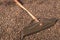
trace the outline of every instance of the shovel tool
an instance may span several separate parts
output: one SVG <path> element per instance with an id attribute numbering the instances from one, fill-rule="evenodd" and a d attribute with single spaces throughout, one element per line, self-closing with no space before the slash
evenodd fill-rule
<path id="1" fill-rule="evenodd" d="M 53 18 L 48 19 L 46 18 L 41 18 L 40 20 L 38 19 L 29 12 L 18 0 L 14 0 L 18 6 L 25 10 L 32 18 L 33 19 L 30 23 L 30 24 L 23 28 L 23 30 L 21 32 L 21 40 L 22 40 L 27 36 L 33 34 L 34 34 L 43 30 L 49 28 L 54 25 L 57 21 L 59 19 Z"/>

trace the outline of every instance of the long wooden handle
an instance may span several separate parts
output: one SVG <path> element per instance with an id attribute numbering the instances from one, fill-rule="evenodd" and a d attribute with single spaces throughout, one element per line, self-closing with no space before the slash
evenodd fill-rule
<path id="1" fill-rule="evenodd" d="M 27 12 L 36 22 L 39 22 L 39 20 L 28 11 L 18 0 L 14 0 L 17 4 L 19 6 Z"/>

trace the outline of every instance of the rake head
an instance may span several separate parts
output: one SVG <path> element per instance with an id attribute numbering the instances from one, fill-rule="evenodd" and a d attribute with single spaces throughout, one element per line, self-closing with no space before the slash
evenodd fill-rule
<path id="1" fill-rule="evenodd" d="M 43 18 L 39 21 L 41 22 L 37 22 L 33 20 L 34 21 L 30 21 L 32 22 L 27 26 L 24 28 L 23 27 L 22 34 L 21 40 L 22 39 L 27 36 L 33 34 L 34 34 L 41 31 L 51 27 L 52 26 L 56 23 L 58 19 L 54 18 L 49 19 L 45 18 Z"/>

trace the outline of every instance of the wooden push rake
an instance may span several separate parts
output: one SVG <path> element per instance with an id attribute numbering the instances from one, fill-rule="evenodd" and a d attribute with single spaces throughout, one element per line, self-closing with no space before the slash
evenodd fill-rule
<path id="1" fill-rule="evenodd" d="M 58 19 L 54 18 L 46 19 L 48 18 L 41 18 L 43 19 L 39 21 L 36 17 L 32 15 L 32 13 L 27 10 L 18 0 L 14 0 L 18 6 L 24 10 L 31 16 L 34 21 L 31 22 L 27 27 L 23 28 L 23 29 L 21 33 L 21 40 L 23 40 L 25 36 L 27 36 L 38 32 L 43 30 L 52 26 L 56 23 Z"/>

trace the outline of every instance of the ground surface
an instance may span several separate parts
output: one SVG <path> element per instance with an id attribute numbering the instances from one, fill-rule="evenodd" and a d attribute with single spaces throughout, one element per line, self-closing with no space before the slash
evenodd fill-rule
<path id="1" fill-rule="evenodd" d="M 20 32 L 25 26 L 29 24 L 32 19 L 26 12 L 13 2 L 11 1 L 13 0 L 0 0 L 0 40 L 20 40 Z M 41 18 L 50 18 L 54 17 L 60 19 L 60 4 L 60 0 L 21 0 L 22 4 L 23 2 L 24 7 L 26 7 L 32 14 L 38 18 L 40 17 Z M 48 29 L 42 31 L 38 33 L 25 37 L 26 40 L 60 40 L 60 20 L 55 24 L 55 25 Z"/>

